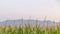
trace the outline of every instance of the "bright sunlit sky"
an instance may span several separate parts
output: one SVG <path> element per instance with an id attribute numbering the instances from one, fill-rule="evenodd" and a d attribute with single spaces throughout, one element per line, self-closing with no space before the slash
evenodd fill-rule
<path id="1" fill-rule="evenodd" d="M 31 16 L 31 18 L 40 18 L 38 19 L 43 18 L 45 17 L 43 16 L 47 16 L 47 19 L 58 20 L 60 20 L 60 1 L 58 0 L 0 0 L 0 20 L 2 20 L 7 19 L 5 20 L 10 19 L 19 19 L 23 16 L 25 18 L 29 18 L 27 17 Z"/>

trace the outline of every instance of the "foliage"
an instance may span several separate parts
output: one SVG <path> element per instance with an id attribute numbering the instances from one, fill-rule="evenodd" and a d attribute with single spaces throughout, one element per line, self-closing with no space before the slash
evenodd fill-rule
<path id="1" fill-rule="evenodd" d="M 0 34 L 60 34 L 60 27 L 56 26 L 50 26 L 52 27 L 48 26 L 50 27 L 44 26 L 40 26 L 36 25 L 32 26 L 28 25 L 25 25 L 21 26 L 23 25 L 17 26 L 11 26 L 5 25 L 7 26 L 0 26 Z"/>

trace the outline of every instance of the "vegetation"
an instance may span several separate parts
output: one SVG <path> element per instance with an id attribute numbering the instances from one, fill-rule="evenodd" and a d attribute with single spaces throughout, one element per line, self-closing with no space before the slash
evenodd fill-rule
<path id="1" fill-rule="evenodd" d="M 25 25 L 21 26 L 23 25 L 17 26 L 11 26 L 5 25 L 7 26 L 0 26 L 0 34 L 60 34 L 60 27 L 56 26 L 50 26 L 52 27 L 48 26 L 50 27 L 46 26 L 40 26 L 36 25 L 32 26 L 28 25 Z"/>

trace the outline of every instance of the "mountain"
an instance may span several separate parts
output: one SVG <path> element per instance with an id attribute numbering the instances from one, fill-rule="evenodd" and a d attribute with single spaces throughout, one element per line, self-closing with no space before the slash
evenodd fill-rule
<path id="1" fill-rule="evenodd" d="M 43 25 L 47 25 L 48 24 L 50 26 L 58 25 L 59 23 L 54 21 L 46 20 L 48 21 L 40 20 L 35 20 L 29 19 L 31 20 L 26 19 L 28 20 L 22 19 L 18 19 L 16 20 L 8 20 L 1 22 L 0 21 L 0 25 L 21 25 L 26 24 L 27 26 L 29 22 L 30 25 L 34 25 L 37 24 L 43 26 Z"/>

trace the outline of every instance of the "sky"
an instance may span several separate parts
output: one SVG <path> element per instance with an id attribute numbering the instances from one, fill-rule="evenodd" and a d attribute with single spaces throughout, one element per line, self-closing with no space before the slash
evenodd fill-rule
<path id="1" fill-rule="evenodd" d="M 60 20 L 60 1 L 58 0 L 0 0 L 0 20 L 4 20 L 13 19 L 19 19 L 23 17 L 24 18 L 29 18 L 30 15 L 32 19 L 35 18 L 40 19 L 44 19 L 45 16 L 47 16 L 47 19 L 58 20 Z"/>

